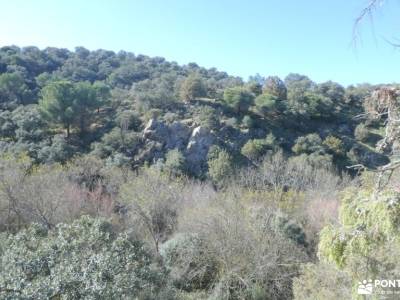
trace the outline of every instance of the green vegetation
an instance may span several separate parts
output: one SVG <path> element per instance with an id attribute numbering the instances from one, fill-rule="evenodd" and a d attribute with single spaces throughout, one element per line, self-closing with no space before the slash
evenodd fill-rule
<path id="1" fill-rule="evenodd" d="M 316 83 L 302 74 L 289 74 L 286 78 L 254 76 L 245 81 L 212 68 L 207 70 L 194 63 L 182 66 L 161 58 L 102 50 L 92 51 L 79 47 L 75 49 L 0 47 L 0 299 L 209 299 L 227 300 L 296 299 L 341 299 L 356 298 L 356 283 L 366 278 L 395 278 L 400 274 L 397 259 L 399 246 L 399 217 L 398 172 L 380 176 L 389 182 L 379 191 L 368 169 L 378 169 L 394 158 L 389 155 L 398 151 L 395 138 L 379 144 L 384 134 L 398 132 L 387 117 L 361 120 L 353 117 L 375 108 L 370 95 L 382 86 L 362 85 L 343 87 L 334 82 Z M 395 104 L 398 98 L 387 87 L 384 95 L 392 95 Z M 348 168 L 349 165 L 363 166 L 359 169 Z M 382 145 L 378 152 L 373 146 Z"/>
<path id="2" fill-rule="evenodd" d="M 197 98 L 206 96 L 207 91 L 205 86 L 200 76 L 192 74 L 186 78 L 182 84 L 180 91 L 180 96 L 183 101 L 191 101 Z"/>
<path id="3" fill-rule="evenodd" d="M 244 88 L 240 87 L 235 87 L 233 88 L 229 88 L 224 91 L 224 94 L 223 99 L 227 106 L 231 107 L 235 112 L 240 113 L 247 112 L 250 106 L 253 104 L 254 96 L 251 92 Z"/>
<path id="4" fill-rule="evenodd" d="M 153 265 L 151 256 L 138 241 L 134 241 L 125 234 L 117 235 L 113 232 L 111 224 L 100 219 L 94 219 L 87 217 L 83 217 L 70 224 L 61 224 L 49 231 L 39 225 L 35 224 L 13 236 L 2 240 L 3 249 L 1 259 L 2 270 L 0 274 L 0 295 L 8 299 L 29 298 L 41 299 L 50 298 L 77 299 L 88 299 L 99 298 L 106 299 L 130 297 L 136 297 L 140 299 L 166 299 L 157 297 L 163 287 L 166 273 L 160 268 Z"/>

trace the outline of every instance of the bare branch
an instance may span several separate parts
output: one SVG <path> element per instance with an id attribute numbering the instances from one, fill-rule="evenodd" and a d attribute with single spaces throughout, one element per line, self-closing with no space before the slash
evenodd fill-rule
<path id="1" fill-rule="evenodd" d="M 367 17 L 369 17 L 371 22 L 373 21 L 373 13 L 376 9 L 379 4 L 383 2 L 383 0 L 369 0 L 367 5 L 363 8 L 357 18 L 355 19 L 353 27 L 353 39 L 352 41 L 355 46 L 359 37 L 358 30 L 362 21 Z"/>

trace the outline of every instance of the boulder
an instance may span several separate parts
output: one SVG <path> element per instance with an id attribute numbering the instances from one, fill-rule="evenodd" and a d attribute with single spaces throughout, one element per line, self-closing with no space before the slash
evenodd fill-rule
<path id="1" fill-rule="evenodd" d="M 190 128 L 187 126 L 179 122 L 175 122 L 170 125 L 165 124 L 164 122 L 160 122 L 152 118 L 147 124 L 143 132 L 143 138 L 146 144 L 149 141 L 155 141 L 161 143 L 167 150 L 177 148 L 181 150 L 185 148 L 189 138 L 190 134 Z"/>
<path id="2" fill-rule="evenodd" d="M 207 160 L 207 156 L 209 149 L 215 142 L 215 137 L 206 127 L 198 126 L 193 130 L 191 135 L 185 152 L 187 164 L 191 166 L 192 173 L 199 175 L 203 171 L 206 166 Z"/>

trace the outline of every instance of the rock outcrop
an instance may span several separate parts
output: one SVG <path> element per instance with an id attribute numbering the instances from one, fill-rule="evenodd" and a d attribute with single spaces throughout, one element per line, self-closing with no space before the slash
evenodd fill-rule
<path id="1" fill-rule="evenodd" d="M 204 127 L 199 126 L 193 129 L 193 130 L 186 148 L 185 154 L 187 162 L 193 167 L 191 171 L 195 174 L 200 174 L 204 168 L 207 160 L 207 156 L 209 149 L 215 142 L 215 138 L 212 134 L 208 129 Z"/>
<path id="2" fill-rule="evenodd" d="M 193 174 L 200 174 L 206 165 L 209 148 L 216 142 L 216 138 L 207 128 L 200 126 L 193 128 L 181 122 L 176 122 L 169 124 L 152 119 L 147 124 L 143 131 L 144 150 L 136 157 L 135 161 L 139 162 L 148 161 L 154 161 L 164 155 L 168 150 L 175 149 L 179 149 L 185 156 L 188 163 L 191 167 Z"/>

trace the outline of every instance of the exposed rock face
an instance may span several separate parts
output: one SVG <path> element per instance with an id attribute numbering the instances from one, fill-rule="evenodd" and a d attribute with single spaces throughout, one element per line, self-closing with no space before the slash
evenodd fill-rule
<path id="1" fill-rule="evenodd" d="M 146 126 L 143 132 L 144 149 L 136 158 L 136 162 L 153 161 L 163 156 L 165 152 L 171 149 L 180 149 L 185 156 L 188 163 L 191 167 L 194 174 L 201 174 L 205 167 L 207 160 L 207 156 L 210 146 L 214 144 L 216 140 L 215 136 L 205 127 L 199 126 L 193 129 L 187 125 L 180 122 L 175 122 L 170 125 L 151 119 Z"/>
<path id="2" fill-rule="evenodd" d="M 154 119 L 151 119 L 146 126 L 143 132 L 143 137 L 146 142 L 148 140 L 160 142 L 166 150 L 177 148 L 181 150 L 185 148 L 188 139 L 190 135 L 190 127 L 186 126 L 179 122 L 175 122 L 170 125 L 158 121 Z"/>
<path id="3" fill-rule="evenodd" d="M 186 147 L 189 136 L 190 136 L 191 128 L 179 122 L 175 122 L 169 126 L 169 132 L 168 139 L 166 145 L 167 149 L 170 149 L 177 148 L 181 150 L 185 148 Z"/>
<path id="4" fill-rule="evenodd" d="M 194 129 L 190 138 L 185 152 L 187 161 L 191 166 L 193 166 L 191 171 L 195 174 L 200 174 L 204 168 L 207 160 L 207 156 L 209 149 L 215 142 L 215 138 L 212 134 L 207 128 L 199 126 Z"/>
<path id="5" fill-rule="evenodd" d="M 163 142 L 165 138 L 168 134 L 168 128 L 164 123 L 158 122 L 158 121 L 154 119 L 150 119 L 143 131 L 143 137 L 146 141 L 147 139 L 155 141 Z"/>
<path id="6" fill-rule="evenodd" d="M 140 166 L 141 165 L 146 161 L 153 162 L 160 158 L 163 154 L 162 150 L 163 146 L 161 143 L 154 141 L 148 140 L 145 144 L 143 149 L 139 154 L 135 156 L 134 163 L 134 167 Z"/>

